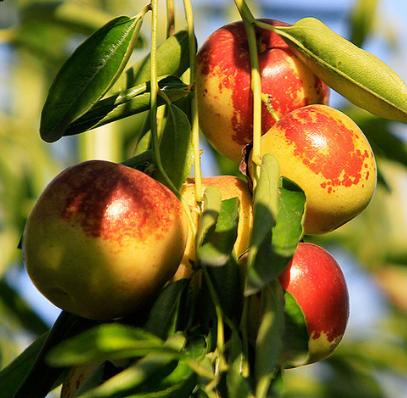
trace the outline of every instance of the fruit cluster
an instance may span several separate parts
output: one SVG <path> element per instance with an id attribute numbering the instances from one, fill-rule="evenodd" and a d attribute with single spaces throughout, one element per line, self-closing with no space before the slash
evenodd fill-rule
<path id="1" fill-rule="evenodd" d="M 321 234 L 334 230 L 358 215 L 370 202 L 376 187 L 377 174 L 374 155 L 367 139 L 357 125 L 346 114 L 328 106 L 329 93 L 327 85 L 311 72 L 276 33 L 267 30 L 257 29 L 256 33 L 261 80 L 262 109 L 261 120 L 262 125 L 261 155 L 272 154 L 278 161 L 281 175 L 294 182 L 303 189 L 306 197 L 306 208 L 304 222 L 304 234 Z M 198 54 L 198 64 L 197 85 L 201 128 L 208 140 L 217 151 L 235 161 L 240 161 L 250 178 L 253 172 L 251 160 L 244 159 L 252 138 L 253 98 L 250 83 L 250 66 L 249 47 L 243 22 L 237 22 L 222 27 L 209 36 Z M 308 331 L 309 341 L 308 346 L 309 356 L 301 359 L 286 358 L 287 362 L 293 361 L 296 365 L 313 362 L 329 355 L 342 338 L 346 327 L 349 308 L 347 287 L 341 270 L 333 257 L 322 248 L 308 243 L 300 243 L 294 256 L 279 279 L 284 290 L 292 294 L 304 313 Z M 285 26 L 282 22 L 271 20 L 264 21 L 275 26 Z"/>
<path id="2" fill-rule="evenodd" d="M 195 215 L 200 213 L 194 197 L 194 180 L 187 180 L 181 191 L 181 201 L 164 185 L 146 174 L 127 166 L 99 160 L 94 160 L 76 165 L 64 171 L 51 182 L 38 200 L 28 219 L 24 234 L 23 247 L 28 273 L 39 290 L 54 304 L 67 311 L 89 319 L 108 320 L 123 317 L 147 308 L 162 287 L 172 278 L 176 280 L 190 276 L 192 263 L 196 261 L 195 231 L 199 222 Z M 282 176 L 294 182 L 305 192 L 304 234 L 319 234 L 334 230 L 360 213 L 369 203 L 376 186 L 376 169 L 374 156 L 367 140 L 355 123 L 344 114 L 328 106 L 328 88 L 289 48 L 277 34 L 258 29 L 257 33 L 263 99 L 261 154 L 271 153 L 278 161 Z M 196 85 L 201 129 L 216 150 L 238 163 L 250 147 L 253 115 L 248 43 L 242 21 L 222 27 L 212 34 L 199 51 Z M 310 243 L 300 243 L 295 254 L 279 277 L 282 288 L 292 296 L 303 312 L 308 334 L 308 355 L 302 359 L 286 357 L 287 366 L 295 366 L 316 361 L 329 355 L 339 342 L 344 332 L 348 316 L 348 293 L 343 275 L 334 258 L 322 248 Z M 235 256 L 243 262 L 250 243 L 250 236 L 253 223 L 252 197 L 247 183 L 230 175 L 203 179 L 202 187 L 215 186 L 220 192 L 223 200 L 238 197 L 240 201 L 238 233 L 234 246 Z M 259 319 L 253 316 L 253 333 L 257 333 Z M 251 161 L 247 156 L 248 172 L 249 179 L 251 174 Z M 263 20 L 278 27 L 282 22 Z M 188 206 L 191 214 L 185 211 Z"/>

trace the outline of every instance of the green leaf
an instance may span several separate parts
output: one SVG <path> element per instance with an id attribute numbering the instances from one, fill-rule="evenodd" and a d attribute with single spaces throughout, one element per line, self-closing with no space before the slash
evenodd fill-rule
<path id="1" fill-rule="evenodd" d="M 147 331 L 154 334 L 162 339 L 166 339 L 177 330 L 179 319 L 182 315 L 180 312 L 182 309 L 182 300 L 188 289 L 190 280 L 188 279 L 181 279 L 181 280 L 168 284 L 162 291 L 154 303 L 149 313 L 148 319 L 144 326 Z"/>
<path id="2" fill-rule="evenodd" d="M 187 31 L 182 30 L 166 39 L 157 49 L 157 76 L 164 76 L 168 75 L 180 77 L 189 66 L 189 58 L 188 35 Z M 142 62 L 141 65 L 137 64 L 126 71 L 128 82 L 127 87 L 150 81 L 150 55 L 148 54 Z"/>
<path id="3" fill-rule="evenodd" d="M 285 178 L 281 178 L 278 190 L 279 194 L 278 209 L 275 220 L 275 224 L 269 232 L 268 232 L 255 253 L 255 257 L 251 259 L 249 254 L 249 258 L 248 273 L 248 279 L 246 287 L 246 294 L 251 294 L 259 290 L 267 283 L 277 278 L 287 265 L 295 251 L 299 242 L 303 235 L 303 221 L 305 205 L 305 194 L 298 186 Z M 256 197 L 255 200 L 255 214 L 254 216 L 256 220 Z M 261 214 L 259 223 L 263 217 Z M 262 211 L 267 211 L 261 207 Z"/>
<path id="4" fill-rule="evenodd" d="M 294 367 L 305 363 L 308 356 L 308 342 L 309 338 L 305 318 L 301 308 L 297 303 L 294 297 L 290 293 L 286 292 L 284 294 L 284 312 L 285 320 L 284 343 L 283 355 L 285 367 Z"/>
<path id="5" fill-rule="evenodd" d="M 143 356 L 152 352 L 172 354 L 175 352 L 164 346 L 164 342 L 157 337 L 142 329 L 113 323 L 111 324 L 106 324 L 90 329 L 78 336 L 63 342 L 52 350 L 47 357 L 48 362 L 53 366 L 65 366 L 78 365 L 96 361 L 128 358 L 138 356 Z"/>
<path id="6" fill-rule="evenodd" d="M 262 290 L 261 297 L 262 317 L 256 341 L 255 367 L 256 389 L 256 397 L 262 397 L 266 395 L 271 385 L 272 379 L 278 374 L 280 367 L 281 357 L 283 349 L 283 338 L 285 325 L 284 316 L 284 301 L 283 290 L 278 282 L 274 281 Z"/>
<path id="7" fill-rule="evenodd" d="M 218 267 L 214 267 L 206 268 L 217 295 L 223 313 L 228 319 L 239 322 L 242 309 L 242 293 L 241 268 L 234 256 L 230 256 L 225 265 Z M 206 300 L 204 303 L 206 309 L 212 308 L 212 301 L 205 282 L 203 282 L 201 298 Z M 210 318 L 212 314 L 208 314 Z"/>
<path id="8" fill-rule="evenodd" d="M 221 194 L 218 188 L 211 186 L 207 186 L 204 192 L 204 197 L 203 201 L 204 205 L 204 209 L 201 217 L 200 217 L 196 239 L 197 247 L 200 247 L 203 243 L 207 234 L 215 228 L 216 224 L 221 208 Z"/>
<path id="9" fill-rule="evenodd" d="M 271 243 L 271 232 L 276 220 L 278 206 L 279 168 L 277 160 L 271 154 L 267 154 L 263 157 L 261 171 L 254 193 L 254 214 L 253 227 L 251 236 L 248 260 L 247 275 L 245 294 L 248 295 L 253 294 L 262 288 L 267 281 L 264 280 L 264 273 L 261 267 L 256 264 L 256 259 L 260 258 L 265 246 L 267 251 Z"/>
<path id="10" fill-rule="evenodd" d="M 68 125 L 63 135 L 74 135 L 133 115 L 144 112 L 150 108 L 150 85 L 147 83 L 143 83 L 104 99 L 100 100 L 90 109 L 80 117 Z M 190 87 L 181 82 L 178 78 L 172 77 L 168 77 L 159 81 L 160 92 L 166 96 L 171 103 L 190 94 Z M 158 106 L 162 105 L 166 103 L 162 96 L 158 96 Z"/>
<path id="11" fill-rule="evenodd" d="M 357 0 L 352 10 L 350 17 L 350 26 L 351 30 L 350 35 L 350 41 L 354 43 L 356 46 L 361 47 L 365 41 L 367 36 L 370 34 L 376 18 L 378 6 L 378 0 Z"/>
<path id="12" fill-rule="evenodd" d="M 347 98 L 356 105 L 376 115 L 389 119 L 407 122 L 407 87 L 401 78 L 386 64 L 372 54 L 357 47 L 331 30 L 320 21 L 314 18 L 305 18 L 298 21 L 293 25 L 288 27 L 271 27 L 266 24 L 260 24 L 264 28 L 269 27 L 284 38 L 302 60 L 314 73 L 331 87 Z"/>
<path id="13" fill-rule="evenodd" d="M 229 198 L 231 199 L 221 201 L 221 208 L 216 223 L 215 228 L 208 231 L 203 241 L 197 250 L 197 255 L 198 259 L 202 265 L 216 267 L 225 265 L 228 261 L 231 255 L 237 236 L 237 231 L 239 215 L 239 202 L 238 198 Z"/>
<path id="14" fill-rule="evenodd" d="M 180 189 L 190 172 L 192 164 L 191 126 L 187 116 L 184 112 L 175 105 L 169 104 L 167 107 L 167 119 L 163 134 L 161 138 L 159 147 L 161 160 L 164 170 L 176 189 Z M 159 175 L 155 176 L 165 184 L 165 179 Z"/>
<path id="15" fill-rule="evenodd" d="M 136 397 L 160 397 L 189 398 L 192 391 L 195 387 L 197 383 L 197 377 L 188 365 L 180 361 L 172 372 L 162 378 L 155 378 L 150 380 L 142 385 L 139 392 L 131 396 Z"/>
<path id="16" fill-rule="evenodd" d="M 242 344 L 241 340 L 236 330 L 232 330 L 232 334 L 229 342 L 230 348 L 229 346 L 230 354 L 228 360 L 229 366 L 226 377 L 227 392 L 229 397 L 238 398 L 247 398 L 253 395 L 251 390 L 249 381 L 243 376 L 242 371 L 242 365 L 244 358 Z"/>
<path id="17" fill-rule="evenodd" d="M 33 368 L 37 358 L 48 337 L 48 333 L 44 333 L 29 346 L 12 362 L 0 372 L 0 389 L 2 398 L 13 398 L 17 392 L 21 385 Z"/>
<path id="18" fill-rule="evenodd" d="M 124 396 L 125 394 L 135 390 L 139 386 L 152 378 L 161 379 L 174 369 L 175 365 L 173 356 L 160 353 L 152 353 L 146 355 L 135 363 L 109 379 L 99 386 L 80 395 L 81 398 L 107 398 L 115 396 Z M 185 337 L 179 334 L 171 337 L 163 344 L 175 350 L 180 351 L 185 346 Z"/>
<path id="19" fill-rule="evenodd" d="M 276 223 L 272 233 L 272 246 L 275 253 L 283 257 L 291 257 L 294 253 L 300 240 L 303 235 L 303 221 L 306 197 L 301 188 L 289 180 L 284 178 L 281 181 L 280 193 Z"/>
<path id="20" fill-rule="evenodd" d="M 64 369 L 56 369 L 49 366 L 45 363 L 45 358 L 50 350 L 62 341 L 83 331 L 95 324 L 95 322 L 83 319 L 63 311 L 58 318 L 49 333 L 44 344 L 36 346 L 31 355 L 37 354 L 33 365 L 29 368 L 25 368 L 26 374 L 18 373 L 18 376 L 9 374 L 8 377 L 20 377 L 20 383 L 16 392 L 12 397 L 15 398 L 43 398 L 51 390 L 62 373 Z M 13 369 L 13 373 L 22 369 L 18 367 Z M 18 357 L 15 361 L 19 361 Z"/>
<path id="21" fill-rule="evenodd" d="M 104 95 L 117 79 L 123 70 L 132 52 L 143 18 L 141 14 L 136 19 L 123 16 L 116 18 L 101 28 L 80 45 L 62 67 L 55 79 L 48 94 L 41 116 L 40 135 L 46 142 L 53 142 L 62 137 L 68 125 L 87 111 Z"/>

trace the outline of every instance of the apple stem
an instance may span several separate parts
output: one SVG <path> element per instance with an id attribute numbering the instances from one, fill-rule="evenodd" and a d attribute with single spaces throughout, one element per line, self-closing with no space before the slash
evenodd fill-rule
<path id="1" fill-rule="evenodd" d="M 152 0 L 151 3 L 152 18 L 151 27 L 151 50 L 150 57 L 151 61 L 150 78 L 150 118 L 152 142 L 154 161 L 159 171 L 163 177 L 167 186 L 176 194 L 179 195 L 178 191 L 168 176 L 162 165 L 159 144 L 159 140 L 157 128 L 157 96 L 159 88 L 158 86 L 157 69 L 157 35 L 158 13 L 158 7 L 157 0 Z"/>
<path id="2" fill-rule="evenodd" d="M 199 205 L 203 199 L 201 164 L 201 154 L 199 142 L 199 129 L 198 108 L 197 104 L 198 100 L 196 88 L 192 92 L 191 114 L 192 122 L 192 142 L 194 158 L 195 195 L 195 200 Z M 193 87 L 195 83 L 196 69 L 196 51 L 197 53 L 194 29 L 194 19 L 193 12 L 190 0 L 184 0 L 185 17 L 187 22 L 189 53 L 190 75 L 190 85 Z"/>
<path id="3" fill-rule="evenodd" d="M 267 94 L 263 94 L 261 95 L 262 99 L 262 102 L 265 104 L 267 111 L 272 117 L 275 121 L 276 122 L 278 122 L 280 119 L 279 115 L 277 113 L 272 105 L 271 99 L 271 95 Z"/>
<path id="4" fill-rule="evenodd" d="M 175 31 L 175 19 L 174 4 L 174 0 L 166 0 L 167 12 L 167 27 L 166 36 L 167 38 L 173 35 Z"/>
<path id="5" fill-rule="evenodd" d="M 249 45 L 249 50 L 251 69 L 251 88 L 253 95 L 253 137 L 252 158 L 254 174 L 253 177 L 253 187 L 255 189 L 260 172 L 261 158 L 261 149 L 260 147 L 262 131 L 262 118 L 261 120 L 262 103 L 261 92 L 262 94 L 260 69 L 258 59 L 258 53 L 255 29 L 254 25 L 255 19 L 244 0 L 235 0 L 235 3 L 243 20 Z"/>

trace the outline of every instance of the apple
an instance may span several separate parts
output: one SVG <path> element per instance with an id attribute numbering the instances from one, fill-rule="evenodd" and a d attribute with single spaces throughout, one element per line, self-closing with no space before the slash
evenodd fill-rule
<path id="1" fill-rule="evenodd" d="M 292 259 L 279 278 L 282 288 L 292 296 L 303 312 L 309 337 L 308 344 L 308 356 L 296 358 L 287 358 L 289 366 L 298 366 L 321 360 L 331 354 L 341 340 L 346 328 L 349 315 L 349 297 L 345 279 L 339 265 L 331 254 L 321 247 L 311 243 L 300 243 Z"/>
<path id="2" fill-rule="evenodd" d="M 285 332 L 283 338 L 284 345 L 282 354 L 280 358 L 281 365 L 287 368 L 291 368 L 306 365 L 323 359 L 329 356 L 337 346 L 341 340 L 346 328 L 349 315 L 349 296 L 344 276 L 338 264 L 332 255 L 321 247 L 311 243 L 299 243 L 295 253 L 279 277 L 279 282 L 285 294 L 286 304 L 285 308 L 286 318 Z M 262 317 L 261 300 L 260 293 L 248 297 L 248 333 L 250 341 L 254 345 Z M 305 331 L 299 330 L 298 326 L 294 327 L 288 323 L 289 317 L 287 292 L 291 296 L 303 317 Z"/>
<path id="3" fill-rule="evenodd" d="M 267 133 L 261 137 L 261 154 L 270 153 L 276 157 L 279 163 L 281 174 L 294 182 L 304 190 L 306 197 L 306 211 L 304 227 L 306 234 L 319 234 L 331 231 L 347 222 L 361 212 L 369 203 L 375 191 L 377 176 L 375 158 L 367 139 L 357 125 L 345 114 L 333 108 L 323 105 L 316 104 L 297 109 L 283 116 Z"/>
<path id="4" fill-rule="evenodd" d="M 240 200 L 239 218 L 237 238 L 234 247 L 235 253 L 238 259 L 248 249 L 249 245 L 250 234 L 252 226 L 252 199 L 246 183 L 236 177 L 222 175 L 224 176 L 218 176 L 203 178 L 202 183 L 203 188 L 210 186 L 218 188 L 221 194 L 222 200 L 230 199 L 236 197 Z M 189 233 L 186 249 L 180 265 L 174 277 L 175 280 L 190 276 L 191 270 L 191 262 L 196 261 L 195 244 L 195 234 Z M 197 206 L 195 200 L 195 180 L 190 177 L 183 186 L 181 192 L 181 198 L 189 207 L 193 216 L 194 228 L 197 229 L 198 223 L 199 208 Z"/>
<path id="5" fill-rule="evenodd" d="M 145 306 L 176 271 L 183 255 L 187 238 L 187 223 L 181 202 L 168 188 L 140 171 L 115 163 L 99 160 L 94 160 L 81 163 L 65 170 L 51 181 L 39 198 L 27 220 L 23 238 L 23 253 L 28 273 L 36 287 L 55 305 L 67 311 L 86 318 L 98 320 L 108 320 L 131 314 Z"/>
<path id="6" fill-rule="evenodd" d="M 252 125 L 253 115 L 249 52 L 246 34 L 243 22 L 239 21 L 222 27 L 210 35 L 197 54 L 197 74 L 196 79 L 200 126 L 210 143 L 222 154 L 235 161 L 240 161 L 242 148 L 252 141 Z M 266 133 L 275 122 L 266 105 L 271 106 L 278 118 L 294 109 L 315 103 L 328 103 L 328 87 L 307 68 L 290 50 L 287 44 L 276 34 L 267 30 L 256 28 L 259 52 L 258 56 L 262 82 L 262 93 L 267 100 L 263 101 L 262 114 L 262 132 Z M 271 20 L 262 20 L 273 25 L 287 25 L 282 22 Z"/>

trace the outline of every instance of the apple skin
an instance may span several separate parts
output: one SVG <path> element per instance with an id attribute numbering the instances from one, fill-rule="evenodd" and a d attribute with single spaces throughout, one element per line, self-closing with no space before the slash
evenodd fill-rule
<path id="1" fill-rule="evenodd" d="M 200 124 L 202 130 L 210 142 L 220 153 L 237 162 L 241 159 L 243 147 L 252 141 L 253 99 L 250 80 L 250 61 L 248 45 L 244 24 L 240 21 L 222 27 L 210 35 L 198 53 L 197 75 L 196 79 Z M 276 34 L 267 30 L 255 28 L 258 36 L 259 62 L 262 84 L 262 93 L 268 97 L 277 116 L 280 117 L 294 109 L 315 103 L 328 103 L 329 92 L 327 86 L 308 69 L 291 51 L 286 43 Z M 263 102 L 262 111 L 262 131 L 264 135 L 275 122 L 275 121 Z M 288 25 L 282 22 L 266 19 L 261 21 L 274 25 Z"/>
<path id="2" fill-rule="evenodd" d="M 289 358 L 288 364 L 292 367 L 312 363 L 325 358 L 332 353 L 341 340 L 346 328 L 349 315 L 349 297 L 345 279 L 338 264 L 332 255 L 320 246 L 310 243 L 300 243 L 292 259 L 279 278 L 280 283 L 283 289 L 292 295 L 302 310 L 306 322 L 309 339 L 308 344 L 308 356 L 299 358 Z"/>
<path id="3" fill-rule="evenodd" d="M 261 137 L 261 154 L 270 153 L 276 157 L 280 166 L 280 173 L 297 184 L 304 190 L 307 201 L 304 228 L 306 234 L 319 234 L 331 231 L 344 224 L 361 212 L 369 203 L 375 191 L 377 179 L 376 165 L 374 155 L 368 141 L 361 130 L 348 116 L 333 108 L 323 105 L 316 104 L 294 110 L 279 120 L 266 134 Z"/>
<path id="4" fill-rule="evenodd" d="M 240 202 L 238 230 L 236 241 L 234 247 L 235 253 L 238 259 L 249 247 L 250 233 L 252 226 L 253 219 L 251 202 L 252 198 L 246 183 L 234 176 L 229 176 L 224 175 L 220 176 L 208 177 L 202 179 L 202 184 L 203 188 L 210 186 L 218 187 L 223 201 L 237 196 Z M 195 235 L 190 231 L 186 247 L 186 249 L 180 265 L 174 277 L 174 280 L 189 277 L 192 271 L 191 262 L 196 261 L 195 248 Z M 195 229 L 197 230 L 199 209 L 197 207 L 195 200 L 195 184 L 193 178 L 189 178 L 183 186 L 181 193 L 181 197 L 190 209 Z"/>
<path id="5" fill-rule="evenodd" d="M 174 274 L 183 255 L 187 238 L 187 227 L 185 215 L 180 201 L 168 188 L 140 171 L 122 165 L 94 159 L 66 169 L 51 181 L 39 198 L 27 220 L 23 241 L 23 253 L 28 273 L 36 287 L 55 305 L 67 311 L 86 318 L 98 320 L 108 320 L 134 313 L 148 303 L 158 291 Z"/>

